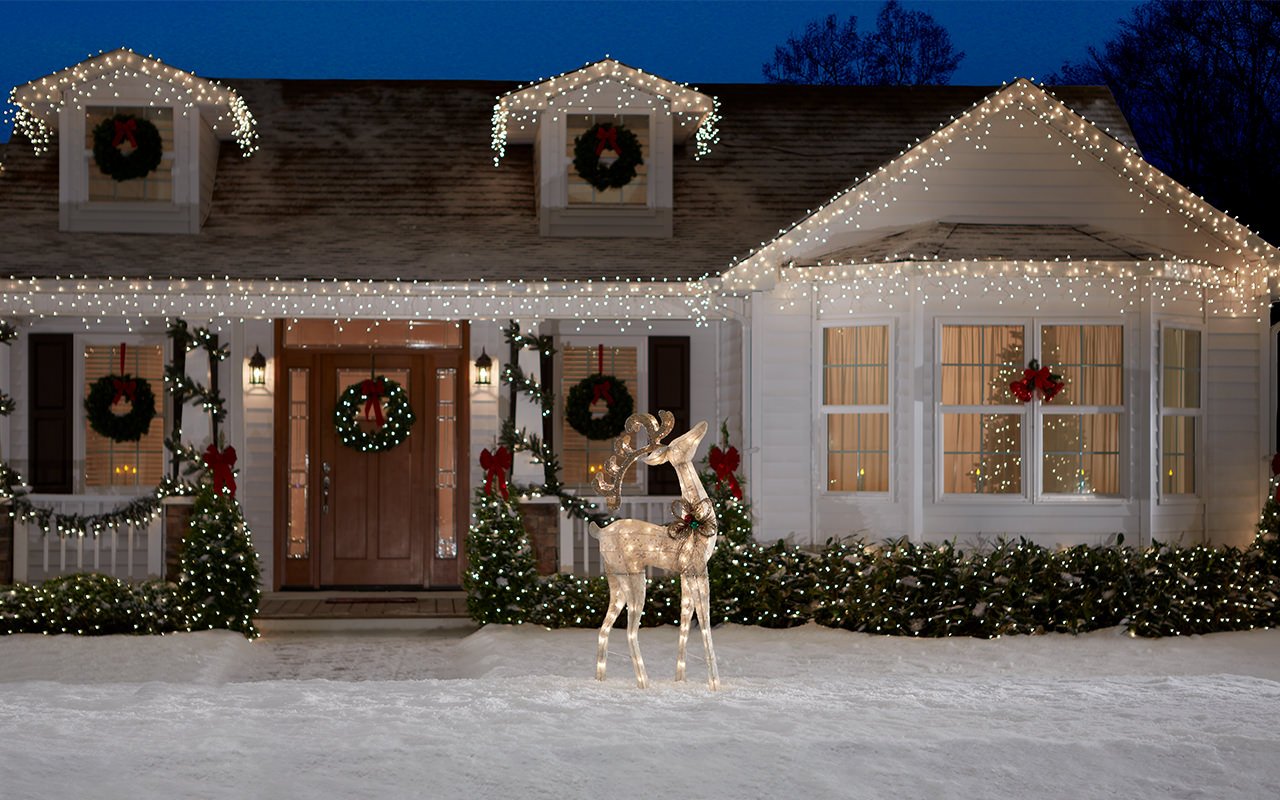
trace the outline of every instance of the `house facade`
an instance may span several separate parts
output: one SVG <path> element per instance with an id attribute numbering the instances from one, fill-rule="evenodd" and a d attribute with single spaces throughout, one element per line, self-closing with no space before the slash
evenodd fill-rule
<path id="1" fill-rule="evenodd" d="M 0 314 L 20 335 L 0 352 L 0 377 L 17 410 L 0 423 L 0 456 L 27 478 L 33 500 L 66 515 L 98 513 L 150 491 L 168 472 L 162 441 L 175 412 L 168 404 L 138 442 L 118 442 L 93 432 L 81 401 L 95 380 L 122 371 L 161 385 L 171 318 L 208 328 L 233 354 L 214 368 L 229 410 L 224 442 L 237 448 L 239 493 L 271 588 L 458 586 L 472 489 L 486 478 L 479 462 L 507 415 L 553 444 L 567 485 L 585 494 L 611 443 L 585 436 L 564 420 L 567 391 L 596 372 L 623 380 L 638 411 L 673 410 L 678 423 L 723 422 L 743 458 L 759 538 L 818 544 L 833 536 L 928 541 L 1023 536 L 1047 545 L 1168 540 L 1246 543 L 1265 492 L 1274 432 L 1275 345 L 1268 314 L 1275 249 L 1143 161 L 1108 90 L 1096 87 L 806 87 L 723 85 L 693 89 L 607 59 L 529 86 L 473 81 L 211 81 L 124 50 L 104 54 L 14 89 L 17 129 L 0 155 L 0 239 L 4 244 Z M 148 528 L 69 542 L 19 523 L 12 537 L 16 576 L 31 579 L 94 565 L 129 574 L 156 572 L 156 533 Z M 401 386 L 416 418 L 401 444 L 373 453 L 346 446 L 335 408 L 348 389 L 379 375 Z M 502 332 L 512 321 L 554 341 L 555 355 L 518 351 L 515 362 L 558 396 L 551 415 L 477 373 L 482 352 L 499 372 L 513 357 Z M 160 135 L 160 161 L 143 175 L 119 180 L 103 172 L 101 148 L 131 156 L 136 144 L 110 126 L 131 118 Z M 622 514 L 660 519 L 676 491 L 662 471 L 641 469 L 625 488 Z M 580 522 L 550 511 L 555 567 L 589 571 L 598 558 Z M 635 140 L 599 145 L 586 161 L 606 167 L 628 147 L 643 159 L 613 185 L 594 185 L 576 164 L 582 140 L 613 129 Z M 350 424 L 374 433 L 386 401 L 359 408 Z M 202 450 L 212 431 L 189 412 L 181 436 Z M 519 456 L 514 478 L 539 479 L 543 468 Z M 252 380 L 250 358 L 266 359 L 264 382 Z M 595 398 L 590 413 L 605 416 L 614 399 Z M 191 352 L 188 373 L 211 368 Z"/>

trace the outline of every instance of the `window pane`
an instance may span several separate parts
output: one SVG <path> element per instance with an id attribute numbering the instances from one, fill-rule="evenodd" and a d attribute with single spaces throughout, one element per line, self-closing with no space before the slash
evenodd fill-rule
<path id="1" fill-rule="evenodd" d="M 1116 325 L 1042 325 L 1042 363 L 1054 372 L 1062 375 L 1066 386 L 1052 401 L 1052 405 L 1123 406 L 1123 327 Z"/>
<path id="2" fill-rule="evenodd" d="M 888 455 L 889 433 L 889 415 L 885 413 L 866 414 L 831 414 L 827 416 L 828 434 L 828 490 L 835 492 L 887 492 L 889 485 L 889 460 Z"/>
<path id="3" fill-rule="evenodd" d="M 647 176 L 649 152 L 649 116 L 643 115 L 574 114 L 567 117 L 566 155 L 568 192 L 568 203 L 572 206 L 612 206 L 645 207 L 648 202 Z M 601 191 L 596 189 L 579 175 L 573 165 L 576 139 L 602 121 L 624 126 L 636 135 L 645 162 L 636 167 L 636 175 L 625 186 Z M 614 158 L 613 151 L 607 149 L 602 152 L 602 160 L 608 161 Z"/>
<path id="4" fill-rule="evenodd" d="M 148 382 L 155 398 L 156 412 L 146 433 L 137 441 L 116 442 L 93 431 L 85 418 L 85 484 L 86 488 L 121 487 L 135 488 L 156 486 L 163 478 L 165 453 L 163 443 L 165 427 L 164 416 L 163 348 L 158 345 L 129 345 L 125 347 L 124 372 Z M 86 398 L 94 383 L 108 375 L 121 373 L 121 346 L 117 345 L 86 345 L 85 350 L 84 391 Z M 132 405 L 126 397 L 111 407 L 112 413 L 123 415 L 132 412 Z"/>
<path id="5" fill-rule="evenodd" d="M 1046 414 L 1043 418 L 1043 485 L 1045 494 L 1086 494 L 1119 495 L 1120 451 L 1120 414 L 1096 414 L 1076 415 Z"/>
<path id="6" fill-rule="evenodd" d="M 942 373 L 941 404 L 950 405 L 1012 404 L 1016 401 L 1008 390 L 1009 383 L 1021 377 L 1024 364 L 1024 331 L 1021 325 L 982 326 L 978 325 L 944 325 L 942 332 Z"/>
<path id="7" fill-rule="evenodd" d="M 850 326 L 825 329 L 823 351 L 823 403 L 830 405 L 888 405 L 888 326 Z"/>
<path id="8" fill-rule="evenodd" d="M 1167 408 L 1200 408 L 1200 331 L 1175 328 L 1164 328 L 1162 340 L 1162 363 L 1163 405 Z"/>
<path id="9" fill-rule="evenodd" d="M 457 483 L 456 449 L 457 445 L 456 368 L 436 368 L 437 409 L 436 418 L 436 558 L 456 558 L 458 553 L 455 518 Z"/>
<path id="10" fill-rule="evenodd" d="M 309 369 L 292 367 L 289 371 L 288 393 L 289 423 L 288 432 L 289 474 L 287 516 L 287 557 L 292 559 L 307 558 L 309 554 L 309 504 L 308 499 L 309 477 L 309 441 L 310 419 L 309 396 Z"/>
<path id="11" fill-rule="evenodd" d="M 1162 419 L 1161 473 L 1163 494 L 1169 495 L 1184 494 L 1194 494 L 1196 490 L 1195 482 L 1195 441 L 1196 417 L 1164 415 Z"/>
<path id="12" fill-rule="evenodd" d="M 1021 469 L 1021 432 L 1022 416 L 1014 414 L 944 414 L 944 463 L 943 492 L 958 494 L 1016 494 L 1022 492 Z"/>
<path id="13" fill-rule="evenodd" d="M 590 440 L 576 431 L 566 422 L 563 426 L 563 445 L 561 455 L 564 482 L 571 486 L 588 486 L 593 474 L 603 468 L 605 462 L 612 453 L 612 440 Z M 639 410 L 643 404 L 638 385 L 637 351 L 635 347 L 606 347 L 603 352 L 603 373 L 612 375 L 625 383 Z M 581 347 L 568 346 L 564 348 L 560 397 L 565 398 L 573 387 L 589 375 L 599 372 L 597 346 Z M 634 486 L 638 484 L 640 470 L 634 465 L 626 472 L 625 485 Z M 603 399 L 591 406 L 592 417 L 603 417 L 609 409 Z"/>

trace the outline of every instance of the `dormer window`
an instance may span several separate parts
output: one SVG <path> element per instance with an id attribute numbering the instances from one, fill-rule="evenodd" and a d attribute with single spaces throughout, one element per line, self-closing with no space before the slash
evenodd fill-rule
<path id="1" fill-rule="evenodd" d="M 649 192 L 650 118 L 648 114 L 571 114 L 566 117 L 566 152 L 567 202 L 568 207 L 596 208 L 615 207 L 648 207 L 653 203 Z M 638 141 L 644 161 L 636 167 L 635 176 L 620 188 L 597 189 L 580 175 L 574 164 L 576 143 L 600 124 L 610 124 L 622 127 L 634 134 Z M 601 161 L 611 161 L 617 157 L 613 151 L 604 148 L 600 155 Z"/>
<path id="2" fill-rule="evenodd" d="M 89 202 L 121 202 L 172 203 L 174 178 L 174 125 L 172 109 L 125 106 L 99 106 L 89 108 L 86 113 L 85 136 L 85 173 L 87 177 L 87 198 Z M 119 180 L 105 173 L 94 157 L 94 136 L 100 125 L 106 124 L 111 128 L 112 121 L 120 117 L 132 117 L 152 124 L 161 136 L 161 159 L 159 165 L 142 176 Z M 118 150 L 126 155 L 132 154 L 136 147 L 129 135 L 133 131 L 124 131 L 112 137 L 119 138 Z M 136 141 L 137 136 L 135 132 L 132 138 Z"/>
<path id="3" fill-rule="evenodd" d="M 532 144 L 535 149 L 535 192 L 540 233 L 545 236 L 670 238 L 673 234 L 674 161 L 676 144 L 690 143 L 695 160 L 704 156 L 718 137 L 716 100 L 689 87 L 659 78 L 609 58 L 499 97 L 493 115 L 493 147 L 497 151 L 496 166 L 509 144 Z M 625 182 L 602 186 L 584 178 L 574 164 L 576 139 L 603 122 L 623 126 L 638 139 L 643 161 Z M 616 157 L 607 149 L 598 155 L 602 159 Z"/>

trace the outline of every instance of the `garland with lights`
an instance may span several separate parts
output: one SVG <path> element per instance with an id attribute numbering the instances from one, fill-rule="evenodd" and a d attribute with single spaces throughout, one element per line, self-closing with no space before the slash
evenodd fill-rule
<path id="1" fill-rule="evenodd" d="M 398 383 L 383 376 L 378 376 L 352 384 L 346 388 L 338 401 L 334 411 L 334 425 L 343 445 L 364 452 L 378 452 L 397 447 L 409 435 L 416 418 L 405 391 Z M 374 423 L 373 431 L 368 431 L 360 426 L 360 416 Z"/>
<path id="2" fill-rule="evenodd" d="M 92 136 L 95 162 L 102 173 L 119 182 L 144 177 L 158 167 L 162 159 L 163 151 L 161 135 L 155 125 L 147 119 L 130 114 L 117 114 L 104 120 L 95 127 Z M 126 144 L 130 147 L 127 151 L 123 149 Z"/>
<path id="3" fill-rule="evenodd" d="M 625 186 L 636 177 L 637 167 L 644 163 L 638 137 L 627 127 L 609 122 L 596 124 L 575 139 L 573 164 L 578 175 L 599 191 Z M 617 154 L 611 163 L 601 159 L 605 149 Z"/>

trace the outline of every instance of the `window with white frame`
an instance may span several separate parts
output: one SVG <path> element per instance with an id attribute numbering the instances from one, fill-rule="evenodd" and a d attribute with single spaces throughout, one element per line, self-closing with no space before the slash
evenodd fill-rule
<path id="1" fill-rule="evenodd" d="M 826 491 L 831 492 L 888 492 L 890 484 L 890 328 L 887 324 L 830 326 L 822 328 L 822 397 L 821 412 L 824 422 L 826 441 Z"/>
<path id="2" fill-rule="evenodd" d="M 88 199 L 92 202 L 173 202 L 174 124 L 172 108 L 159 107 L 91 106 L 86 110 L 85 129 L 85 153 L 88 187 Z M 95 161 L 93 151 L 93 134 L 98 125 L 118 114 L 128 114 L 151 122 L 160 133 L 162 144 L 162 156 L 160 164 L 146 176 L 119 181 L 103 173 Z M 129 148 L 127 140 L 120 146 Z"/>
<path id="3" fill-rule="evenodd" d="M 1165 496 L 1197 494 L 1196 460 L 1197 456 L 1197 440 L 1202 418 L 1201 385 L 1201 332 L 1196 329 L 1169 325 L 1162 328 L 1160 347 L 1161 380 L 1160 391 L 1160 453 L 1161 493 Z"/>
<path id="4" fill-rule="evenodd" d="M 125 348 L 124 371 L 136 379 L 147 380 L 156 396 L 156 415 L 151 421 L 149 429 L 139 440 L 118 442 L 94 432 L 86 417 L 84 425 L 84 483 L 86 490 L 133 489 L 156 486 L 164 475 L 164 356 L 162 345 L 130 345 Z M 96 382 L 107 375 L 121 374 L 121 345 L 85 344 L 84 349 L 84 380 L 83 391 L 85 398 Z M 128 414 L 133 408 L 126 397 L 111 406 L 111 413 Z"/>
<path id="5" fill-rule="evenodd" d="M 569 207 L 590 207 L 594 208 L 617 207 L 645 207 L 649 204 L 648 179 L 650 144 L 650 120 L 647 114 L 571 114 L 566 119 L 566 141 L 567 199 Z M 625 127 L 636 135 L 645 162 L 637 166 L 635 177 L 622 187 L 598 190 L 579 175 L 573 164 L 575 152 L 576 140 L 598 123 L 611 123 Z M 617 155 L 606 149 L 601 154 L 602 161 L 608 162 Z"/>
<path id="6" fill-rule="evenodd" d="M 1064 324 L 1025 321 L 995 325 L 949 324 L 941 325 L 939 409 L 942 438 L 942 490 L 944 494 L 1028 495 L 1027 487 L 1035 487 L 1034 496 L 1120 495 L 1122 482 L 1120 443 L 1124 410 L 1123 326 L 1106 324 Z M 1020 403 L 1009 389 L 1011 383 L 1024 377 L 1024 369 L 1033 357 L 1062 378 L 1065 387 L 1048 403 L 1039 394 L 1030 402 Z"/>

